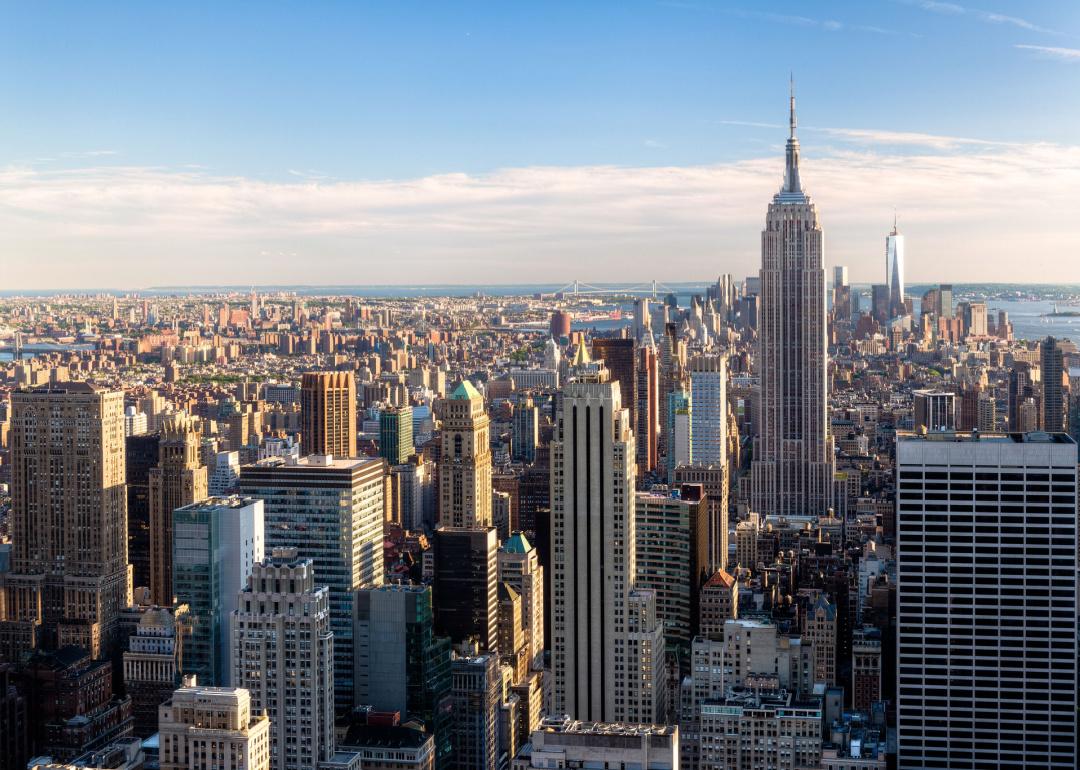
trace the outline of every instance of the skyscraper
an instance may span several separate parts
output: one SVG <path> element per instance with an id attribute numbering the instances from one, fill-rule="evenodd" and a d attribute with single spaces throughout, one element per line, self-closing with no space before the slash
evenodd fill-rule
<path id="1" fill-rule="evenodd" d="M 799 174 L 799 144 L 796 134 L 795 100 L 793 90 L 790 99 L 790 133 L 786 148 L 786 168 L 783 186 L 770 204 L 762 237 L 761 314 L 757 365 L 761 379 L 761 430 L 755 446 L 751 475 L 751 508 L 766 515 L 824 514 L 831 501 L 833 454 L 827 415 L 827 374 L 825 272 L 823 265 L 823 234 L 813 202 L 802 189 Z"/>
<path id="2" fill-rule="evenodd" d="M 435 627 L 438 634 L 449 637 L 456 644 L 473 638 L 483 650 L 496 650 L 498 641 L 498 604 L 497 593 L 498 573 L 497 556 L 498 540 L 494 528 L 479 529 L 440 527 L 435 533 L 433 541 L 434 561 L 433 599 L 435 608 Z"/>
<path id="3" fill-rule="evenodd" d="M 383 534 L 385 460 L 369 458 L 346 459 L 315 455 L 297 460 L 270 458 L 244 468 L 239 482 L 242 493 L 264 500 L 266 548 L 295 547 L 299 558 L 311 558 L 320 585 L 327 585 L 330 590 L 331 629 L 334 635 L 334 672 L 336 709 L 340 714 L 353 707 L 353 602 L 356 589 L 366 586 L 381 585 L 384 579 Z"/>
<path id="4" fill-rule="evenodd" d="M 637 461 L 639 472 L 651 472 L 657 470 L 660 428 L 659 389 L 659 375 L 656 345 L 650 332 L 647 332 L 644 344 L 638 350 L 638 361 L 636 391 L 637 407 L 637 422 L 635 428 L 635 435 L 637 442 Z"/>
<path id="5" fill-rule="evenodd" d="M 897 442 L 897 546 L 898 550 L 897 669 L 899 767 L 1075 768 L 1077 741 L 1075 727 L 1077 688 L 1076 623 L 1077 579 L 1077 445 L 1064 433 L 1014 433 L 1006 435 L 949 434 L 899 435 Z"/>
<path id="6" fill-rule="evenodd" d="M 727 399 L 726 395 L 727 361 L 725 356 L 714 354 L 694 356 L 689 363 L 691 394 L 691 441 L 692 445 L 691 456 L 693 464 L 711 465 L 725 465 L 727 461 Z"/>
<path id="7" fill-rule="evenodd" d="M 408 406 L 390 406 L 381 411 L 379 417 L 379 444 L 380 456 L 384 458 L 389 465 L 399 465 L 405 463 L 414 452 L 413 439 L 413 433 L 412 408 Z"/>
<path id="8" fill-rule="evenodd" d="M 231 620 L 233 685 L 249 690 L 253 710 L 271 717 L 271 770 L 311 770 L 334 754 L 333 636 L 330 629 L 329 588 L 318 584 L 311 559 L 296 559 L 295 549 L 278 549 L 268 558 L 253 567 L 249 583 L 239 595 Z"/>
<path id="9" fill-rule="evenodd" d="M 24 652 L 35 646 L 58 648 L 70 645 L 84 647 L 95 659 L 111 654 L 119 614 L 131 602 L 131 579 L 127 556 L 127 539 L 123 394 L 76 381 L 40 389 L 16 391 L 12 396 L 10 447 L 12 463 L 11 520 L 13 547 L 10 573 L 6 575 L 5 625 L 22 640 L 16 645 Z"/>
<path id="10" fill-rule="evenodd" d="M 1063 371 L 1064 365 L 1063 352 L 1053 337 L 1049 336 L 1040 343 L 1040 351 L 1042 394 L 1041 405 L 1042 409 L 1041 426 L 1043 430 L 1051 432 L 1062 431 L 1065 427 L 1065 399 L 1063 383 Z"/>
<path id="11" fill-rule="evenodd" d="M 147 587 L 151 586 L 150 489 L 150 471 L 159 464 L 159 434 L 127 436 L 125 440 L 127 496 L 128 540 L 128 557 L 132 567 L 133 587 Z"/>
<path id="12" fill-rule="evenodd" d="M 554 713 L 567 714 L 576 719 L 655 723 L 663 718 L 662 626 L 656 619 L 655 594 L 635 588 L 635 444 L 627 410 L 623 409 L 620 384 L 610 381 L 603 365 L 587 363 L 577 368 L 576 379 L 565 386 L 552 443 L 551 513 L 552 563 L 552 660 Z"/>
<path id="13" fill-rule="evenodd" d="M 353 372 L 309 372 L 303 374 L 301 386 L 301 455 L 317 454 L 349 458 L 357 456 L 356 425 L 356 387 Z"/>
<path id="14" fill-rule="evenodd" d="M 460 382 L 450 397 L 441 402 L 441 454 L 439 466 L 440 521 L 443 526 L 474 528 L 486 528 L 491 526 L 491 461 L 489 427 L 490 421 L 485 410 L 483 397 L 468 380 Z"/>
<path id="15" fill-rule="evenodd" d="M 545 604 L 544 573 L 537 551 L 522 532 L 516 532 L 502 544 L 497 556 L 499 582 L 513 587 L 522 597 L 522 621 L 532 669 L 543 670 Z"/>
<path id="16" fill-rule="evenodd" d="M 162 427 L 158 448 L 159 460 L 157 466 L 149 471 L 150 498 L 151 600 L 159 606 L 173 606 L 172 584 L 173 510 L 202 501 L 208 497 L 207 470 L 200 461 L 200 429 L 198 420 L 184 414 L 167 417 Z"/>
<path id="17" fill-rule="evenodd" d="M 625 338 L 593 338 L 591 348 L 591 352 L 593 360 L 602 360 L 612 380 L 618 382 L 621 390 L 624 408 L 628 409 L 631 420 L 631 430 L 637 430 L 637 406 L 636 402 L 637 384 L 637 368 L 636 343 L 634 339 Z"/>
<path id="18" fill-rule="evenodd" d="M 183 621 L 189 632 L 182 640 L 182 674 L 193 675 L 206 685 L 225 686 L 231 682 L 230 615 L 236 607 L 237 595 L 246 584 L 254 565 L 264 558 L 264 509 L 262 500 L 232 496 L 223 498 L 212 498 L 176 509 L 173 521 L 173 587 L 170 593 L 176 596 L 178 604 L 188 605 L 188 617 Z"/>
<path id="19" fill-rule="evenodd" d="M 886 238 L 886 284 L 888 288 L 890 318 L 902 317 L 906 312 L 904 274 L 905 267 L 904 258 L 904 236 L 899 232 L 896 220 L 894 215 L 894 225 L 892 231 Z"/>
<path id="20" fill-rule="evenodd" d="M 389 584 L 357 590 L 355 605 L 355 701 L 357 705 L 369 705 L 380 711 L 401 713 L 403 719 L 422 721 L 435 738 L 435 767 L 447 768 L 451 757 L 451 646 L 448 638 L 435 636 L 431 587 Z"/>
<path id="21" fill-rule="evenodd" d="M 472 656 L 455 658 L 452 662 L 453 734 L 454 761 L 452 767 L 456 770 L 495 770 L 497 766 L 497 721 L 500 693 L 499 665 L 497 656 L 492 652 Z"/>

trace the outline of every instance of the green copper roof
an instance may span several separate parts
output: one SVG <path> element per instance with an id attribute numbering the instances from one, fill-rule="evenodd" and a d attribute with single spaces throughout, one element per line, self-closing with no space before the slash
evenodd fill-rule
<path id="1" fill-rule="evenodd" d="M 474 398 L 483 398 L 472 384 L 467 380 L 463 380 L 457 387 L 452 394 L 450 399 L 461 400 L 470 400 Z"/>
<path id="2" fill-rule="evenodd" d="M 509 553 L 519 553 L 524 554 L 533 549 L 523 532 L 516 532 L 508 539 L 503 544 L 503 551 Z"/>

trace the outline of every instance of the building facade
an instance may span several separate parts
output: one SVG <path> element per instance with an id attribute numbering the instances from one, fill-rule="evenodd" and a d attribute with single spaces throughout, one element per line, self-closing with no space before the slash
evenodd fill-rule
<path id="1" fill-rule="evenodd" d="M 352 372 L 308 372 L 303 374 L 300 393 L 301 411 L 301 455 L 314 454 L 349 458 L 357 456 L 357 396 L 355 378 Z"/>
<path id="2" fill-rule="evenodd" d="M 439 464 L 440 523 L 444 526 L 474 528 L 491 527 L 492 464 L 490 446 L 490 420 L 484 408 L 483 396 L 466 379 L 440 404 L 441 430 L 441 455 Z"/>

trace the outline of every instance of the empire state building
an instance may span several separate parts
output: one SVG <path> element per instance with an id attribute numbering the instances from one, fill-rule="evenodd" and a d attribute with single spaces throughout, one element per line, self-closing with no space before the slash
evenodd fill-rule
<path id="1" fill-rule="evenodd" d="M 761 384 L 761 424 L 751 468 L 751 509 L 764 515 L 822 514 L 830 506 L 833 474 L 833 452 L 827 410 L 827 346 L 825 276 L 823 261 L 823 233 L 813 201 L 802 189 L 799 172 L 799 144 L 796 134 L 795 100 L 793 88 L 790 99 L 790 133 L 786 146 L 786 166 L 783 186 L 769 205 L 762 237 L 761 312 L 757 362 Z"/>

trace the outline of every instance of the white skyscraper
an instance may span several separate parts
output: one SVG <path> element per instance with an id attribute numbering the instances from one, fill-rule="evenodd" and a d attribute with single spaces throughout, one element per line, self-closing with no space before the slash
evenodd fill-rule
<path id="1" fill-rule="evenodd" d="M 317 585 L 312 560 L 297 558 L 295 549 L 278 549 L 270 558 L 253 567 L 248 587 L 238 594 L 237 607 L 231 618 L 233 684 L 250 692 L 252 709 L 257 713 L 267 712 L 271 718 L 271 770 L 312 770 L 334 754 L 333 636 L 330 627 L 329 588 Z"/>
<path id="2" fill-rule="evenodd" d="M 938 433 L 924 435 L 901 434 L 897 441 L 897 544 L 898 552 L 897 668 L 899 768 L 1074 768 L 1077 754 L 1076 713 L 1077 685 L 1077 446 L 1066 433 L 982 434 Z"/>
<path id="3" fill-rule="evenodd" d="M 692 358 L 689 365 L 691 386 L 692 460 L 693 464 L 712 465 L 725 465 L 727 458 L 727 403 L 726 394 L 727 362 L 725 356 L 716 354 L 704 354 Z"/>
<path id="4" fill-rule="evenodd" d="M 786 148 L 786 168 L 783 186 L 770 203 L 762 236 L 760 335 L 756 365 L 761 377 L 761 429 L 755 448 L 751 474 L 751 508 L 766 515 L 823 514 L 830 504 L 833 470 L 833 452 L 827 413 L 827 371 L 825 271 L 823 265 L 823 234 L 814 204 L 802 189 L 799 174 L 799 144 L 796 134 L 795 103 L 793 90 L 790 100 L 790 134 Z"/>
<path id="5" fill-rule="evenodd" d="M 893 231 L 886 237 L 886 282 L 889 292 L 889 312 L 891 317 L 895 318 L 906 314 L 904 275 L 905 266 L 904 261 L 904 236 L 899 233 L 895 216 Z"/>
<path id="6" fill-rule="evenodd" d="M 635 589 L 635 444 L 628 411 L 623 408 L 619 384 L 609 380 L 606 368 L 585 361 L 576 365 L 576 378 L 565 387 L 552 443 L 551 514 L 553 564 L 552 593 L 554 712 L 582 720 L 655 723 L 663 720 L 663 633 L 655 611 L 655 594 Z"/>

